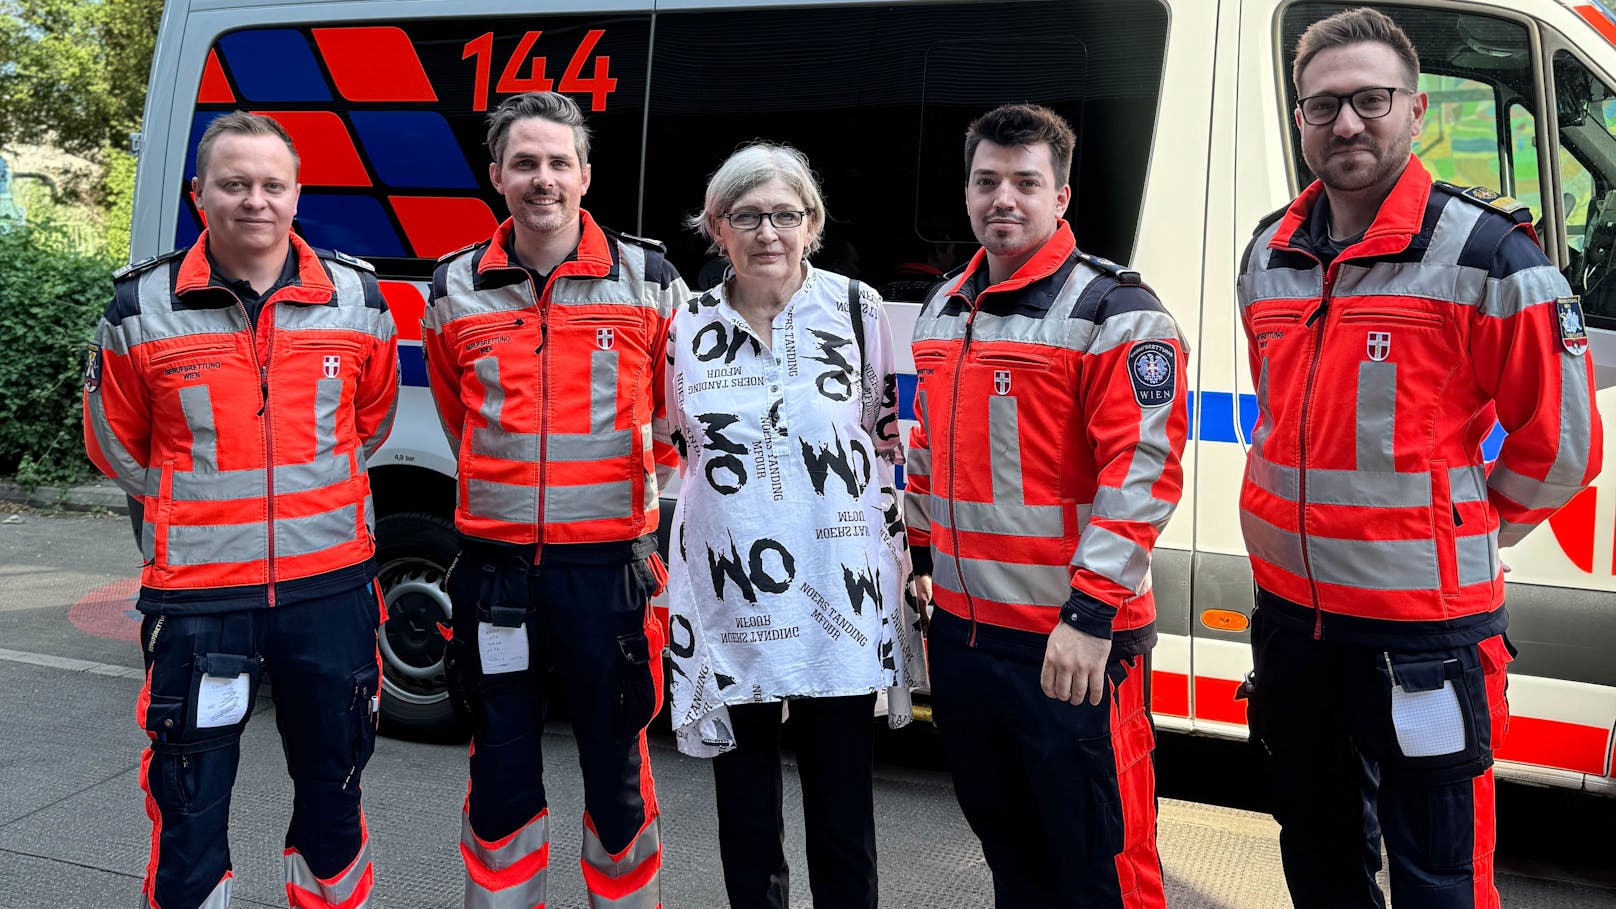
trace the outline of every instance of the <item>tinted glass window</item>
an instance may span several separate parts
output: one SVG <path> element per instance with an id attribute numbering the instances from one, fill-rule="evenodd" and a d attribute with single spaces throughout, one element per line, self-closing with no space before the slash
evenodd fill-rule
<path id="1" fill-rule="evenodd" d="M 982 3 L 866 8 L 776 9 L 658 14 L 649 124 L 643 230 L 669 244 L 674 261 L 693 284 L 716 281 L 722 267 L 680 219 L 700 210 L 708 176 L 737 147 L 756 138 L 792 144 L 805 152 L 820 178 L 830 218 L 817 264 L 862 278 L 900 299 L 917 299 L 933 277 L 970 257 L 976 246 L 964 208 L 963 132 L 973 117 L 1004 102 L 1029 101 L 1046 104 L 1067 117 L 1079 134 L 1068 217 L 1083 249 L 1125 261 L 1132 253 L 1159 93 L 1166 32 L 1166 12 L 1153 0 L 1066 2 Z"/>

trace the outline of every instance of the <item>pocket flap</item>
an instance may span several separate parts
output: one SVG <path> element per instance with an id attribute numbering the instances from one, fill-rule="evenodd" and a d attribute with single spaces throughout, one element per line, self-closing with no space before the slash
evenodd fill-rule
<path id="1" fill-rule="evenodd" d="M 261 661 L 257 656 L 216 653 L 207 653 L 195 657 L 196 668 L 202 673 L 223 678 L 229 678 L 245 674 L 256 673 Z"/>
<path id="2" fill-rule="evenodd" d="M 1448 675 L 1448 667 L 1450 663 L 1457 669 L 1458 660 L 1427 660 L 1393 665 L 1394 678 L 1399 687 L 1408 692 L 1425 692 L 1440 689 Z"/>

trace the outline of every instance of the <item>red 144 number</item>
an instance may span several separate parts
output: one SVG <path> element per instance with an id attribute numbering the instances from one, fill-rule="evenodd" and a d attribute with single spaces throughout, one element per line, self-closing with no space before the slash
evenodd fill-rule
<path id="1" fill-rule="evenodd" d="M 565 93 L 590 94 L 592 112 L 605 110 L 608 96 L 616 90 L 618 80 L 609 75 L 610 55 L 593 56 L 592 76 L 583 76 L 583 70 L 605 30 L 596 29 L 587 31 L 569 60 L 557 87 L 546 74 L 546 56 L 529 56 L 542 31 L 525 32 L 503 69 L 492 91 L 503 94 L 556 90 Z M 476 69 L 473 109 L 479 111 L 488 110 L 494 48 L 494 34 L 490 31 L 466 43 L 463 48 L 462 59 L 474 58 Z"/>

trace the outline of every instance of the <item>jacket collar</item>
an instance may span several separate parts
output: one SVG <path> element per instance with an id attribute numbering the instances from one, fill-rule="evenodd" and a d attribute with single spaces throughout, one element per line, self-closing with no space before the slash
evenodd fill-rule
<path id="1" fill-rule="evenodd" d="M 1054 274 L 1071 256 L 1076 249 L 1075 238 L 1067 221 L 1063 219 L 1057 222 L 1057 229 L 1041 248 L 1008 279 L 995 285 L 988 286 L 989 277 L 985 249 L 980 248 L 947 291 L 947 295 L 961 296 L 971 306 L 976 306 L 981 294 L 1019 291 Z"/>
<path id="2" fill-rule="evenodd" d="M 335 288 L 314 250 L 296 234 L 290 234 L 289 239 L 296 262 L 296 278 L 273 293 L 265 302 L 286 302 L 313 305 L 335 305 Z M 176 277 L 175 296 L 184 296 L 209 290 L 217 291 L 223 289 L 211 283 L 215 275 L 207 253 L 208 231 L 204 230 L 195 244 L 190 248 L 181 262 Z"/>
<path id="3" fill-rule="evenodd" d="M 617 250 L 604 231 L 586 210 L 580 209 L 579 214 L 582 229 L 580 241 L 572 256 L 560 264 L 549 276 L 552 280 L 559 277 L 577 277 L 616 280 L 618 272 Z M 476 266 L 475 285 L 480 287 L 497 271 L 514 270 L 527 274 L 518 262 L 513 261 L 509 251 L 514 232 L 514 220 L 508 217 L 496 230 Z"/>
<path id="4" fill-rule="evenodd" d="M 1395 254 L 1406 249 L 1414 237 L 1420 232 L 1432 186 L 1432 179 L 1417 157 L 1411 153 L 1407 164 L 1360 241 L 1344 251 L 1337 261 L 1341 259 Z M 1321 181 L 1315 180 L 1289 206 L 1268 246 L 1272 249 L 1306 249 L 1305 226 L 1310 213 L 1325 191 Z"/>

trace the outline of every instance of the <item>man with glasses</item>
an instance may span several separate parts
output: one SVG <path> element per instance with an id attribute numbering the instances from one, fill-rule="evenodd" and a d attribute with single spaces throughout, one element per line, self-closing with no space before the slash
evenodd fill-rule
<path id="1" fill-rule="evenodd" d="M 579 204 L 590 185 L 589 133 L 577 104 L 560 93 L 530 93 L 509 98 L 488 117 L 489 176 L 511 213 L 491 239 L 443 257 L 436 270 L 422 329 L 430 387 L 452 449 L 458 453 L 456 524 L 463 541 L 446 585 L 455 609 L 446 659 L 451 693 L 474 730 L 461 838 L 467 906 L 544 906 L 550 842 L 541 752 L 549 670 L 554 667 L 565 683 L 584 781 L 582 867 L 592 906 L 651 909 L 660 905 L 661 846 L 657 807 L 644 730 L 662 703 L 662 629 L 647 607 L 667 576 L 656 553 L 659 488 L 651 425 L 665 419 L 664 374 L 669 320 L 689 293 L 657 243 L 603 230 Z"/>
<path id="2" fill-rule="evenodd" d="M 907 471 L 906 514 L 919 600 L 936 602 L 929 650 L 934 709 L 961 806 L 991 868 L 997 907 L 1158 909 L 1166 904 L 1155 838 L 1154 737 L 1149 715 L 1150 653 L 1157 636 L 1150 564 L 1155 543 L 1180 498 L 1186 429 L 1184 342 L 1176 322 L 1137 273 L 1081 251 L 1066 220 L 1075 137 L 1066 121 L 1045 107 L 1009 104 L 980 116 L 966 131 L 966 208 L 983 250 L 933 289 L 917 317 L 913 348 L 918 384 Z"/>
<path id="3" fill-rule="evenodd" d="M 1241 495 L 1242 524 L 1257 587 L 1252 633 L 1255 670 L 1245 686 L 1251 729 L 1273 757 L 1282 857 L 1293 902 L 1305 907 L 1383 907 L 1376 876 L 1384 837 L 1396 907 L 1498 907 L 1493 880 L 1494 825 L 1492 759 L 1507 726 L 1504 564 L 1498 556 L 1587 485 L 1600 469 L 1601 433 L 1578 299 L 1538 247 L 1526 207 L 1486 190 L 1435 184 L 1411 150 L 1428 103 L 1417 87 L 1419 60 L 1406 35 L 1381 12 L 1357 8 L 1314 23 L 1299 40 L 1293 74 L 1298 97 L 1295 118 L 1305 161 L 1318 178 L 1294 202 L 1262 221 L 1240 267 L 1238 291 L 1260 411 Z M 1490 472 L 1480 450 L 1496 419 L 1509 433 Z"/>

